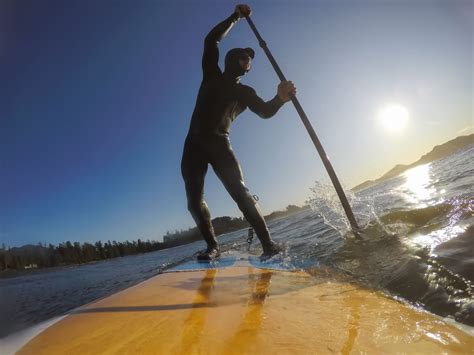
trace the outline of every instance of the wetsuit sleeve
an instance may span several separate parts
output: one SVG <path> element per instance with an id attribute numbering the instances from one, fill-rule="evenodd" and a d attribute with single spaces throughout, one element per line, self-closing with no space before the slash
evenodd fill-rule
<path id="1" fill-rule="evenodd" d="M 256 93 L 254 89 L 247 87 L 245 98 L 245 103 L 249 108 L 252 111 L 258 115 L 263 118 L 269 118 L 275 115 L 279 109 L 283 106 L 284 102 L 276 95 L 272 100 L 266 102 L 261 99 Z"/>
<path id="2" fill-rule="evenodd" d="M 232 27 L 239 19 L 238 13 L 233 13 L 233 14 L 213 28 L 206 37 L 204 43 L 204 51 L 202 61 L 202 66 L 204 78 L 205 77 L 213 75 L 217 75 L 221 73 L 218 63 L 219 55 L 218 44 L 227 34 Z"/>

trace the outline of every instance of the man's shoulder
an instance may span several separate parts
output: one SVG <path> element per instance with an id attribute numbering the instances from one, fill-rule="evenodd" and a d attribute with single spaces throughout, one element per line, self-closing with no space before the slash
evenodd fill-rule
<path id="1" fill-rule="evenodd" d="M 203 75 L 202 84 L 210 84 L 215 83 L 221 80 L 222 76 L 222 72 L 220 70 L 213 73 L 204 76 Z"/>
<path id="2" fill-rule="evenodd" d="M 238 84 L 240 88 L 244 93 L 253 95 L 256 94 L 256 91 L 251 87 L 247 85 L 239 83 L 240 84 Z"/>

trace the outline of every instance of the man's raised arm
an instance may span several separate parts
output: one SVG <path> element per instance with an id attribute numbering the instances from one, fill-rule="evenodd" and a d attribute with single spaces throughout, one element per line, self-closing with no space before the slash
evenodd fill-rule
<path id="1" fill-rule="evenodd" d="M 218 63 L 219 55 L 218 44 L 227 34 L 235 23 L 241 18 L 250 15 L 251 11 L 247 5 L 237 5 L 233 14 L 213 28 L 206 37 L 204 43 L 204 51 L 202 61 L 202 68 L 204 77 L 221 73 Z"/>
<path id="2" fill-rule="evenodd" d="M 274 98 L 269 101 L 265 102 L 256 94 L 255 90 L 250 87 L 246 86 L 246 93 L 245 102 L 249 109 L 258 115 L 263 118 L 269 118 L 275 115 L 279 109 L 283 106 L 283 104 L 291 100 L 292 96 L 296 95 L 296 88 L 291 81 L 284 81 L 279 84 L 277 89 L 277 93 Z"/>

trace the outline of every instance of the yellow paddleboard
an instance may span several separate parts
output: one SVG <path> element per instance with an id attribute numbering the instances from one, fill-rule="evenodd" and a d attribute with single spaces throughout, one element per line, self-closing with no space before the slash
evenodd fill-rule
<path id="1" fill-rule="evenodd" d="M 388 298 L 381 293 L 365 289 L 350 283 L 311 276 L 301 271 L 287 271 L 263 268 L 255 262 L 251 263 L 245 258 L 226 256 L 217 265 L 189 263 L 118 293 L 76 310 L 35 337 L 19 350 L 19 354 L 270 354 L 355 354 L 410 353 L 414 354 L 473 353 L 474 338 L 437 317 Z"/>

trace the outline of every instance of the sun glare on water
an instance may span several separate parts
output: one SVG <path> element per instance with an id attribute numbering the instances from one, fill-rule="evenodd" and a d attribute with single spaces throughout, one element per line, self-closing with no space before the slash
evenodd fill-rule
<path id="1" fill-rule="evenodd" d="M 407 108 L 401 105 L 397 104 L 392 104 L 384 107 L 379 111 L 377 116 L 378 120 L 382 123 L 385 128 L 391 131 L 400 131 L 405 127 L 408 122 L 409 118 L 409 112 Z"/>

